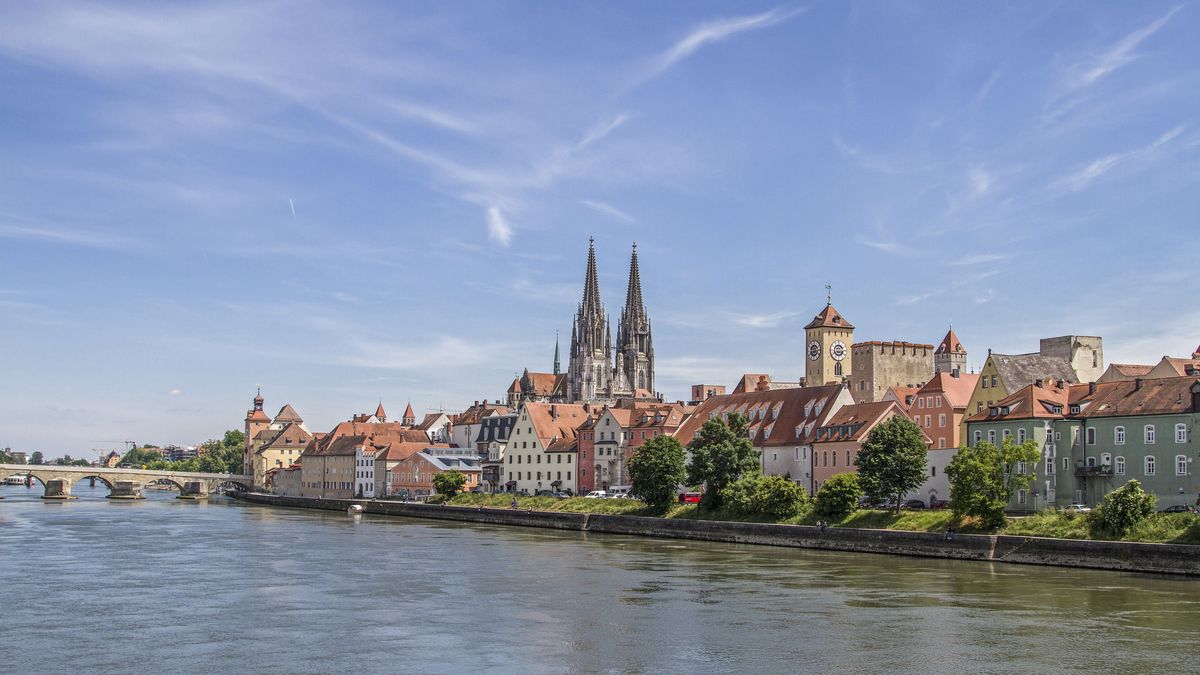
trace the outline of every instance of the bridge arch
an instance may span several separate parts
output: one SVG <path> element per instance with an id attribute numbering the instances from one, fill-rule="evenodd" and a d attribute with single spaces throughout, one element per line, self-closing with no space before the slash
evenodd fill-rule
<path id="1" fill-rule="evenodd" d="M 184 484 L 180 481 L 168 476 L 164 476 L 162 477 L 154 478 L 144 483 L 143 487 L 158 483 L 168 483 L 174 486 L 180 493 L 184 493 Z"/>

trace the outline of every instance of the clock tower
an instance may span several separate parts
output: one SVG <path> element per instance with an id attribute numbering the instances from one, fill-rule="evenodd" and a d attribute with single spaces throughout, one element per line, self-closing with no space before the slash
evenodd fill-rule
<path id="1" fill-rule="evenodd" d="M 831 303 L 831 298 L 827 298 L 827 305 L 805 328 L 805 339 L 806 385 L 811 386 L 819 386 L 831 382 L 841 382 L 851 374 L 851 349 L 854 326 L 844 319 Z"/>

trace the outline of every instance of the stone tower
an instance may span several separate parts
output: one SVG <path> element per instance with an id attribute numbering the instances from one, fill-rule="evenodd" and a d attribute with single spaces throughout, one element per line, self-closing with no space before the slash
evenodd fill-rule
<path id="1" fill-rule="evenodd" d="M 636 243 L 634 243 L 631 258 L 626 301 L 619 321 L 614 389 L 621 393 L 636 394 L 640 388 L 654 395 L 654 358 L 650 323 L 643 301 Z"/>
<path id="2" fill-rule="evenodd" d="M 805 328 L 806 343 L 805 347 L 806 377 L 806 386 L 818 386 L 831 382 L 841 382 L 850 375 L 854 326 L 844 319 L 832 305 L 830 296 L 826 306 Z"/>
<path id="3" fill-rule="evenodd" d="M 265 415 L 263 408 L 264 400 L 259 389 L 253 400 L 253 408 L 246 413 L 245 426 L 243 474 L 250 476 L 253 472 L 252 451 L 254 447 L 253 443 L 255 436 L 264 430 L 268 429 L 271 423 L 271 419 Z"/>
<path id="4" fill-rule="evenodd" d="M 611 332 L 599 291 L 594 244 L 594 239 L 590 239 L 584 290 L 573 324 L 568 369 L 568 397 L 570 401 L 590 401 L 609 396 L 612 389 L 612 369 Z"/>
<path id="5" fill-rule="evenodd" d="M 946 373 L 956 376 L 966 373 L 968 354 L 951 327 L 937 348 L 934 355 L 934 373 Z"/>

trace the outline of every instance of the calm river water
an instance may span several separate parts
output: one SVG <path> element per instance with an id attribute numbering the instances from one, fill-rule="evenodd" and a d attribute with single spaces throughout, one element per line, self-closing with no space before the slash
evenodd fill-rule
<path id="1" fill-rule="evenodd" d="M 1197 672 L 1200 668 L 1200 581 L 1089 571 L 794 550 L 464 525 L 251 506 L 218 497 L 207 503 L 175 500 L 173 493 L 152 493 L 141 502 L 107 502 L 104 488 L 75 487 L 81 499 L 61 504 L 40 501 L 40 489 L 0 486 L 0 591 L 0 672 L 249 672 L 253 673 L 561 672 Z"/>

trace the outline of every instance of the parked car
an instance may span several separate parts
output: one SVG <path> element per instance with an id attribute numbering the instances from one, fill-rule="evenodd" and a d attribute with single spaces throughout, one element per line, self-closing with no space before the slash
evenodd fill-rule
<path id="1" fill-rule="evenodd" d="M 1189 513 L 1193 512 L 1193 508 L 1191 506 L 1178 504 L 1176 505 L 1172 505 L 1165 508 L 1160 511 L 1162 513 Z"/>
<path id="2" fill-rule="evenodd" d="M 534 492 L 534 496 L 538 496 L 551 497 L 555 496 L 555 492 L 551 490 L 538 490 Z"/>
<path id="3" fill-rule="evenodd" d="M 591 499 L 603 499 L 607 498 L 607 493 L 603 490 L 596 490 L 588 493 L 584 498 Z"/>
<path id="4" fill-rule="evenodd" d="M 901 506 L 902 509 L 915 510 L 922 510 L 928 508 L 924 501 L 917 499 L 911 499 L 903 502 Z"/>
<path id="5" fill-rule="evenodd" d="M 678 499 L 679 503 L 686 504 L 696 504 L 701 501 L 702 493 L 698 492 L 684 492 L 679 495 Z"/>
<path id="6" fill-rule="evenodd" d="M 934 498 L 930 500 L 929 509 L 938 510 L 945 509 L 949 507 L 949 501 Z"/>
<path id="7" fill-rule="evenodd" d="M 1092 511 L 1092 509 L 1084 504 L 1076 503 L 1072 503 L 1066 510 L 1072 511 L 1078 513 L 1088 513 Z"/>
<path id="8" fill-rule="evenodd" d="M 572 496 L 570 493 L 565 491 L 557 491 L 559 492 L 554 492 L 552 496 L 558 499 L 566 499 Z"/>

